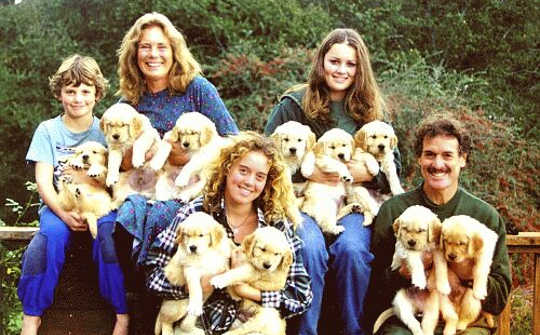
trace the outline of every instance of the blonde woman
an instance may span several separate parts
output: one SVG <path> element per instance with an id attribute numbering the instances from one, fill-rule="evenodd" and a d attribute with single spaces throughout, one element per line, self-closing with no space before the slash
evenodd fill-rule
<path id="1" fill-rule="evenodd" d="M 383 101 L 372 70 L 368 50 L 360 35 L 352 29 L 336 29 L 329 33 L 318 48 L 313 61 L 307 83 L 293 87 L 286 92 L 271 114 L 265 129 L 265 134 L 271 134 L 279 125 L 292 120 L 309 126 L 318 138 L 327 130 L 337 127 L 353 134 L 365 123 L 382 118 Z M 363 303 L 370 276 L 370 263 L 373 257 L 370 251 L 370 242 L 371 230 L 362 225 L 363 219 L 362 214 L 351 214 L 338 221 L 347 229 L 333 241 L 327 241 L 318 226 L 311 217 L 304 215 L 304 221 L 298 233 L 305 243 L 303 255 L 307 270 L 311 277 L 314 297 L 312 305 L 299 321 L 299 334 L 318 334 L 317 327 L 319 323 L 325 279 L 330 279 L 327 289 L 329 300 L 324 304 L 329 304 L 336 309 L 343 323 L 344 334 L 350 335 L 363 334 L 361 325 L 363 314 Z M 351 164 L 349 167 L 355 183 L 362 182 L 366 187 L 384 189 L 389 187 L 384 175 L 380 174 L 374 178 L 365 171 Z M 338 175 L 326 174 L 316 169 L 309 179 L 324 183 L 337 183 Z M 320 325 L 324 327 L 333 324 L 324 321 Z M 396 162 L 399 170 L 399 156 L 396 152 Z"/>
<path id="2" fill-rule="evenodd" d="M 246 284 L 235 286 L 236 294 L 244 298 L 260 302 L 263 306 L 277 308 L 281 313 L 282 317 L 287 318 L 303 313 L 309 307 L 311 300 L 310 279 L 304 267 L 300 250 L 303 245 L 295 233 L 296 221 L 300 220 L 297 208 L 289 205 L 295 203 L 292 186 L 281 157 L 275 145 L 271 140 L 253 132 L 245 132 L 235 137 L 232 145 L 222 150 L 219 157 L 210 168 L 210 177 L 203 196 L 192 201 L 181 208 L 170 226 L 157 237 L 146 263 L 150 270 L 147 279 L 147 286 L 150 291 L 166 299 L 186 299 L 187 295 L 184 287 L 171 285 L 165 276 L 163 269 L 176 251 L 175 234 L 177 227 L 192 213 L 202 211 L 211 215 L 225 227 L 229 238 L 239 245 L 245 237 L 253 232 L 258 228 L 270 225 L 284 232 L 294 253 L 294 260 L 284 289 L 280 291 L 260 291 Z M 211 333 L 216 332 L 220 333 L 228 329 L 238 316 L 238 304 L 224 290 L 215 290 L 205 304 L 201 322 Z M 202 278 L 202 290 L 211 291 L 210 278 Z"/>

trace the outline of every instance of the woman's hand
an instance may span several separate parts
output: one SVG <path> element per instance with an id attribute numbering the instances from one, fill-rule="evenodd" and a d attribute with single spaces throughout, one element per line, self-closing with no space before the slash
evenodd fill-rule
<path id="1" fill-rule="evenodd" d="M 322 171 L 319 167 L 315 165 L 314 169 L 312 174 L 308 179 L 317 183 L 328 184 L 326 185 L 334 186 L 338 184 L 339 180 L 339 175 L 336 173 L 330 173 Z"/>
<path id="2" fill-rule="evenodd" d="M 124 152 L 122 159 L 121 165 L 120 167 L 121 171 L 127 171 L 133 169 L 132 161 L 133 147 L 130 148 Z M 149 161 L 153 157 L 154 153 L 151 149 L 145 153 L 145 162 Z"/>
<path id="3" fill-rule="evenodd" d="M 363 162 L 359 162 L 353 159 L 351 159 L 347 164 L 346 162 L 347 168 L 348 166 L 349 171 L 353 177 L 353 182 L 356 183 L 366 182 L 371 181 L 374 177 L 369 172 L 366 166 Z"/>

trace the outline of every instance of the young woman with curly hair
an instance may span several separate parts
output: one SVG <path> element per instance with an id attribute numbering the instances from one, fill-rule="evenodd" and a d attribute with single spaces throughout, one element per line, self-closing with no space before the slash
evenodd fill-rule
<path id="1" fill-rule="evenodd" d="M 187 299 L 186 288 L 170 284 L 164 274 L 164 268 L 176 251 L 175 236 L 177 227 L 191 214 L 200 211 L 210 214 L 225 227 L 227 234 L 236 244 L 240 244 L 246 236 L 252 233 L 259 227 L 272 226 L 284 232 L 294 254 L 294 260 L 284 289 L 279 291 L 260 291 L 246 284 L 234 286 L 236 294 L 254 301 L 258 301 L 264 306 L 278 309 L 283 317 L 288 318 L 302 313 L 308 308 L 311 301 L 310 279 L 303 265 L 301 251 L 302 243 L 295 233 L 295 226 L 300 218 L 296 205 L 291 182 L 286 171 L 286 167 L 275 145 L 270 139 L 252 132 L 245 132 L 233 138 L 233 144 L 223 149 L 218 158 L 209 168 L 209 181 L 202 196 L 183 206 L 170 226 L 158 235 L 145 265 L 148 267 L 147 286 L 149 290 L 166 299 Z M 234 301 L 224 290 L 215 290 L 205 303 L 200 325 L 208 330 L 221 333 L 229 328 L 238 315 L 238 302 Z M 210 278 L 202 278 L 202 289 L 210 292 L 212 288 L 209 282 Z"/>
<path id="2" fill-rule="evenodd" d="M 313 60 L 307 83 L 293 87 L 284 94 L 272 112 L 265 128 L 265 133 L 270 134 L 280 125 L 288 121 L 296 121 L 309 126 L 318 138 L 329 129 L 337 127 L 353 134 L 366 123 L 383 118 L 384 103 L 372 69 L 368 50 L 360 35 L 352 29 L 335 29 L 327 35 L 317 50 Z M 343 324 L 343 333 L 349 335 L 364 334 L 361 324 L 364 315 L 363 304 L 370 276 L 370 263 L 374 256 L 370 252 L 370 242 L 371 230 L 363 225 L 363 214 L 350 214 L 341 219 L 338 223 L 347 229 L 334 240 L 327 240 L 311 216 L 304 215 L 304 221 L 297 233 L 305 242 L 303 253 L 306 268 L 311 277 L 314 297 L 311 308 L 298 320 L 298 335 L 314 335 L 319 333 L 317 329 L 321 312 L 323 290 L 327 291 L 328 298 L 324 305 L 336 311 Z M 388 193 L 389 185 L 383 173 L 373 177 L 357 164 L 351 161 L 348 165 L 355 183 L 360 183 L 369 188 L 380 189 L 384 193 Z M 317 182 L 333 184 L 337 183 L 338 176 L 334 174 L 327 174 L 316 168 L 312 175 L 306 178 Z M 333 328 L 333 322 L 322 321 L 321 332 L 328 326 Z M 396 165 L 400 171 L 399 155 L 396 151 Z M 293 179 L 300 182 L 304 177 L 298 174 Z"/>

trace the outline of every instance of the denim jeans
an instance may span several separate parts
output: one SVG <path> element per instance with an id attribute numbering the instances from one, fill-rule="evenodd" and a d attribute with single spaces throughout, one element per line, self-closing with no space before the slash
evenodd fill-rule
<path id="1" fill-rule="evenodd" d="M 320 317 L 324 290 L 327 290 L 326 295 L 337 302 L 337 311 L 340 318 L 338 328 L 336 320 L 321 320 L 321 324 L 327 324 L 331 322 L 334 326 L 334 331 L 342 329 L 344 334 L 349 335 L 365 334 L 361 327 L 363 315 L 363 305 L 367 290 L 371 271 L 370 263 L 373 259 L 370 249 L 371 228 L 363 226 L 363 214 L 349 214 L 337 222 L 345 227 L 345 231 L 338 235 L 335 239 L 327 242 L 321 230 L 312 218 L 304 214 L 304 221 L 297 231 L 298 235 L 305 242 L 302 251 L 305 267 L 310 275 L 313 294 L 312 306 L 299 318 L 298 335 L 316 335 Z M 325 278 L 332 278 L 334 283 L 325 288 Z"/>
<path id="2" fill-rule="evenodd" d="M 23 256 L 21 277 L 18 286 L 18 294 L 23 306 L 23 310 L 26 315 L 39 316 L 53 303 L 54 294 L 65 260 L 66 252 L 71 240 L 72 232 L 66 224 L 48 208 L 44 208 L 40 215 L 40 229 L 30 242 Z M 119 265 L 112 235 L 114 231 L 116 212 L 112 212 L 98 220 L 98 235 L 92 245 L 92 253 L 93 261 L 97 264 L 98 274 L 98 284 L 101 294 L 113 307 L 117 314 L 127 314 L 127 305 L 124 284 L 124 277 Z"/>

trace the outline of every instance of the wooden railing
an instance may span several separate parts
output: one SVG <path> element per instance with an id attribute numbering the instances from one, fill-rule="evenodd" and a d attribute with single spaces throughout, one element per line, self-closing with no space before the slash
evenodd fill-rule
<path id="1" fill-rule="evenodd" d="M 506 242 L 509 254 L 519 253 L 534 254 L 534 266 L 532 282 L 534 286 L 533 303 L 533 317 L 532 334 L 540 334 L 540 232 L 522 232 L 517 235 L 507 235 L 507 240 Z M 509 302 L 499 317 L 498 330 L 498 335 L 510 335 L 511 304 Z"/>
<path id="2" fill-rule="evenodd" d="M 533 306 L 533 317 L 532 334 L 540 334 L 540 232 L 522 232 L 517 235 L 507 235 L 507 245 L 509 254 L 519 253 L 534 254 L 533 284 L 534 285 Z M 27 227 L 14 227 L 6 226 L 0 228 L 0 241 L 4 240 L 17 241 L 28 241 L 39 228 Z M 510 335 L 511 304 L 509 303 L 499 317 L 498 326 L 498 335 Z"/>

